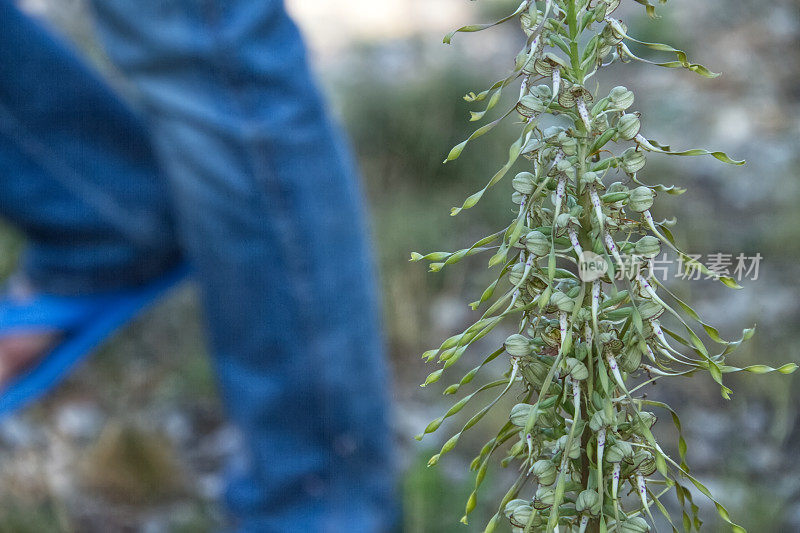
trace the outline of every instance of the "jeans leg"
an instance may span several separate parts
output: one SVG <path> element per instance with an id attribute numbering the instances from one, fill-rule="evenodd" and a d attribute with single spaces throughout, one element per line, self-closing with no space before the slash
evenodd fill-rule
<path id="1" fill-rule="evenodd" d="M 179 260 L 167 183 L 157 166 L 144 125 L 71 50 L 22 13 L 8 0 L 0 0 L 0 173 L 0 213 L 22 229 L 29 241 L 22 269 L 37 287 L 54 292 L 86 292 L 134 285 L 147 280 Z"/>
<path id="2" fill-rule="evenodd" d="M 110 56 L 140 91 L 161 160 L 172 183 L 180 237 L 195 267 L 203 295 L 221 391 L 230 417 L 244 433 L 246 448 L 243 467 L 229 483 L 228 507 L 237 520 L 238 532 L 379 532 L 392 528 L 394 512 L 392 462 L 387 403 L 387 383 L 374 276 L 357 176 L 339 130 L 332 126 L 309 71 L 301 37 L 278 0 L 187 0 L 168 2 L 152 0 L 94 0 L 100 31 Z"/>

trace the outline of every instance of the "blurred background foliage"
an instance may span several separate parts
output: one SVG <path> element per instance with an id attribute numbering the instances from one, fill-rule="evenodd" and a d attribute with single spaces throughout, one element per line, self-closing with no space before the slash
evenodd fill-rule
<path id="1" fill-rule="evenodd" d="M 467 261 L 443 273 L 427 274 L 423 265 L 408 262 L 409 251 L 455 250 L 494 230 L 511 216 L 507 184 L 502 184 L 476 208 L 451 219 L 448 209 L 481 186 L 500 164 L 511 141 L 508 125 L 472 144 L 457 162 L 441 165 L 445 153 L 472 131 L 463 94 L 481 90 L 506 73 L 521 42 L 514 25 L 481 34 L 458 36 L 450 48 L 440 44 L 443 33 L 464 23 L 493 19 L 515 7 L 511 1 L 401 0 L 287 1 L 308 38 L 318 72 L 359 156 L 370 206 L 384 292 L 387 339 L 395 375 L 395 430 L 402 461 L 405 532 L 481 531 L 507 472 L 493 470 L 470 528 L 457 524 L 473 479 L 466 466 L 504 414 L 500 406 L 494 420 L 484 420 L 434 469 L 425 468 L 427 458 L 459 420 L 419 444 L 411 438 L 446 407 L 439 388 L 418 389 L 427 372 L 418 355 L 469 322 L 467 305 L 489 279 L 483 258 Z M 688 187 L 684 197 L 661 196 L 656 215 L 679 217 L 674 236 L 692 253 L 762 253 L 760 276 L 738 292 L 698 281 L 670 284 L 726 335 L 757 323 L 757 335 L 734 356 L 732 364 L 799 362 L 800 282 L 800 4 L 795 0 L 670 0 L 658 22 L 649 21 L 634 2 L 623 2 L 622 14 L 630 23 L 630 33 L 646 41 L 669 42 L 724 76 L 710 81 L 685 72 L 635 65 L 616 67 L 600 77 L 601 89 L 622 83 L 634 91 L 647 136 L 683 148 L 699 146 L 720 149 L 749 162 L 745 167 L 728 167 L 711 159 L 650 157 L 643 179 Z M 219 409 L 192 290 L 188 287 L 128 328 L 45 402 L 0 424 L 0 533 L 145 531 L 149 533 L 211 531 L 224 521 L 219 506 L 222 464 L 237 451 L 237 433 L 226 425 Z M 724 402 L 710 380 L 701 377 L 658 384 L 649 395 L 672 404 L 681 415 L 688 438 L 690 463 L 744 526 L 755 533 L 800 531 L 800 434 L 798 376 L 733 376 L 734 399 Z M 82 0 L 26 0 L 25 7 L 78 45 L 115 85 L 123 86 L 95 43 Z M 0 230 L 0 271 L 10 272 L 22 240 L 10 227 Z M 724 531 L 704 502 L 708 531 Z M 666 422 L 659 437 L 674 448 L 675 436 Z M 507 332 L 498 332 L 481 346 L 489 351 Z M 480 348 L 461 362 L 462 369 L 481 357 Z"/>

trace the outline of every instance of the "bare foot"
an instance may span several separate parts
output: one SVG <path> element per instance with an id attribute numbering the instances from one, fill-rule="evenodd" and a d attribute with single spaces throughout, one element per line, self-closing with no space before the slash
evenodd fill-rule
<path id="1" fill-rule="evenodd" d="M 0 390 L 4 389 L 9 382 L 15 377 L 37 363 L 58 340 L 59 335 L 54 332 L 43 332 L 19 334 L 0 338 Z"/>

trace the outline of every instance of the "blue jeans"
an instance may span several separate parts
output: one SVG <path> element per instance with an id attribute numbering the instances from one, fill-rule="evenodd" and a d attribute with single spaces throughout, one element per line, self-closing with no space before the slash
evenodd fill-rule
<path id="1" fill-rule="evenodd" d="M 200 287 L 221 394 L 229 418 L 242 430 L 246 445 L 241 468 L 232 473 L 226 500 L 238 532 L 373 532 L 390 530 L 395 523 L 391 448 L 387 403 L 387 382 L 374 277 L 357 174 L 340 132 L 330 121 L 307 65 L 302 39 L 279 0 L 94 0 L 99 34 L 108 54 L 133 87 L 133 106 L 124 102 L 68 49 L 19 12 L 9 0 L 0 0 L 0 212 L 24 231 L 30 241 L 21 268 L 39 290 L 63 293 L 99 291 L 144 283 L 184 259 L 192 264 Z"/>

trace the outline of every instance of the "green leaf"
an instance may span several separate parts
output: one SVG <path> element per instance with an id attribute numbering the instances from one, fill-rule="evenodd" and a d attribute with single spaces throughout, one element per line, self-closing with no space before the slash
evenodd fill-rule
<path id="1" fill-rule="evenodd" d="M 485 187 L 467 198 L 464 202 L 461 207 L 455 207 L 451 209 L 451 216 L 455 216 L 464 210 L 473 207 L 477 204 L 488 189 L 500 181 L 515 163 L 521 152 L 524 135 L 522 135 L 513 143 L 509 149 L 509 153 L 508 160 L 505 165 L 495 173 Z"/>
<path id="2" fill-rule="evenodd" d="M 655 65 L 670 68 L 685 68 L 702 76 L 709 78 L 717 78 L 720 74 L 711 71 L 702 65 L 689 62 L 686 52 L 682 51 L 663 43 L 653 43 L 641 41 L 627 35 L 626 39 L 635 42 L 653 50 L 672 53 L 676 55 L 677 61 L 661 63 L 651 63 Z"/>
<path id="3" fill-rule="evenodd" d="M 504 23 L 510 20 L 523 12 L 527 7 L 526 2 L 522 2 L 518 8 L 512 13 L 497 21 L 491 23 L 467 25 L 452 31 L 447 34 L 443 39 L 443 44 L 450 44 L 453 36 L 457 33 L 465 32 L 464 33 L 481 31 Z"/>

